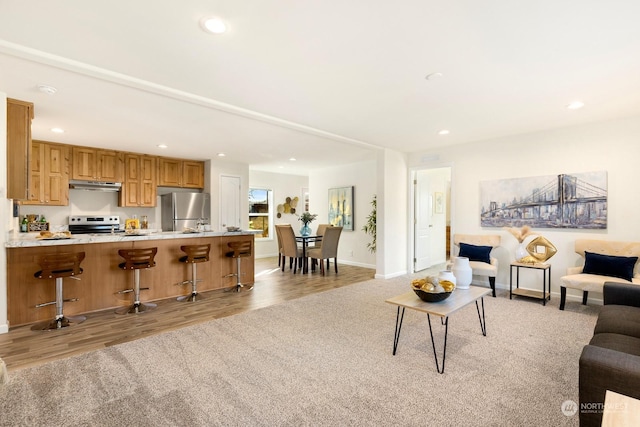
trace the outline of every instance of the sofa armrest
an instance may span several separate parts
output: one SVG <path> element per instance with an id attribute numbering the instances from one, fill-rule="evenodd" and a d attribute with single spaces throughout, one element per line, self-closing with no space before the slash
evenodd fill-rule
<path id="1" fill-rule="evenodd" d="M 640 398 L 640 357 L 633 355 L 593 345 L 588 345 L 583 348 L 579 364 L 579 408 L 580 426 L 601 426 L 606 389 L 622 394 L 638 399 Z"/>
<path id="2" fill-rule="evenodd" d="M 583 268 L 582 266 L 578 266 L 576 267 L 569 267 L 567 270 L 567 275 L 570 275 L 579 274 L 583 272 Z"/>
<path id="3" fill-rule="evenodd" d="M 605 305 L 623 305 L 636 307 L 640 307 L 640 285 L 612 282 L 605 282 L 603 288 L 603 299 Z"/>

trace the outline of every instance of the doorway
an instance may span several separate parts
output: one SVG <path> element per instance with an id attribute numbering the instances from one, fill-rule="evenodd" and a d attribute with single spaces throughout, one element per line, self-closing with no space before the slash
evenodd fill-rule
<path id="1" fill-rule="evenodd" d="M 241 194 L 241 176 L 220 175 L 220 198 L 219 202 L 220 212 L 218 229 L 223 229 L 230 226 L 241 227 L 242 222 L 240 208 L 241 204 L 240 200 Z"/>
<path id="2" fill-rule="evenodd" d="M 438 167 L 434 168 L 417 169 L 412 172 L 412 230 L 410 238 L 413 263 L 410 267 L 412 272 L 418 272 L 438 264 L 447 262 L 449 242 L 450 211 L 451 167 Z"/>

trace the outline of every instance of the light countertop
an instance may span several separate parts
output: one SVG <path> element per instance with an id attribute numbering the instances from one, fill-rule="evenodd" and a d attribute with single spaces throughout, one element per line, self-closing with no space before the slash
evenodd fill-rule
<path id="1" fill-rule="evenodd" d="M 147 231 L 143 231 L 139 234 L 132 235 L 128 235 L 124 233 L 108 234 L 76 234 L 71 236 L 71 238 L 50 240 L 37 238 L 40 234 L 39 232 L 10 234 L 4 247 L 8 248 L 66 245 L 116 242 L 126 241 L 130 241 L 170 239 L 178 239 L 204 237 L 233 236 L 243 235 L 260 234 L 262 231 L 252 230 L 242 230 L 237 232 L 217 231 L 207 231 L 191 233 L 187 233 L 180 231 L 169 231 L 165 232 Z"/>

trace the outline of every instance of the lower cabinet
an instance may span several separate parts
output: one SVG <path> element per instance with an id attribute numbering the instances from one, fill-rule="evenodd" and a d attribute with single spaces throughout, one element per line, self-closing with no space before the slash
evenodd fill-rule
<path id="1" fill-rule="evenodd" d="M 246 235 L 162 239 L 154 240 L 136 240 L 128 238 L 118 242 L 75 244 L 58 244 L 50 246 L 17 247 L 6 249 L 8 266 L 7 279 L 8 317 L 11 327 L 49 319 L 55 317 L 55 305 L 35 308 L 37 304 L 55 300 L 55 280 L 36 279 L 33 274 L 41 269 L 37 261 L 44 254 L 85 251 L 86 256 L 81 265 L 83 271 L 78 280 L 64 280 L 64 298 L 78 298 L 78 300 L 64 305 L 64 314 L 70 315 L 108 309 L 114 309 L 131 304 L 131 293 L 119 294 L 117 292 L 132 287 L 133 272 L 121 270 L 118 266 L 123 260 L 118 254 L 118 249 L 157 247 L 156 266 L 149 269 L 141 270 L 141 283 L 150 289 L 141 292 L 142 302 L 188 295 L 191 287 L 176 285 L 190 278 L 191 266 L 178 260 L 185 254 L 180 250 L 180 245 L 201 244 L 211 243 L 210 262 L 198 263 L 198 292 L 230 288 L 235 285 L 235 277 L 226 277 L 236 270 L 235 260 L 226 256 L 229 249 L 227 245 L 230 241 L 253 241 L 254 235 Z M 241 259 L 242 283 L 247 284 L 254 283 L 254 255 Z"/>

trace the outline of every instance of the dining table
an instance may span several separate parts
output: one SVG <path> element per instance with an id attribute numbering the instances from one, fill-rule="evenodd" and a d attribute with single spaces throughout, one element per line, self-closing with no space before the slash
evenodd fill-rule
<path id="1" fill-rule="evenodd" d="M 308 264 L 307 249 L 310 242 L 318 242 L 322 241 L 323 236 L 319 235 L 310 235 L 306 236 L 300 235 L 296 235 L 296 241 L 302 243 L 302 260 L 303 258 L 302 273 L 304 274 L 308 273 Z"/>

